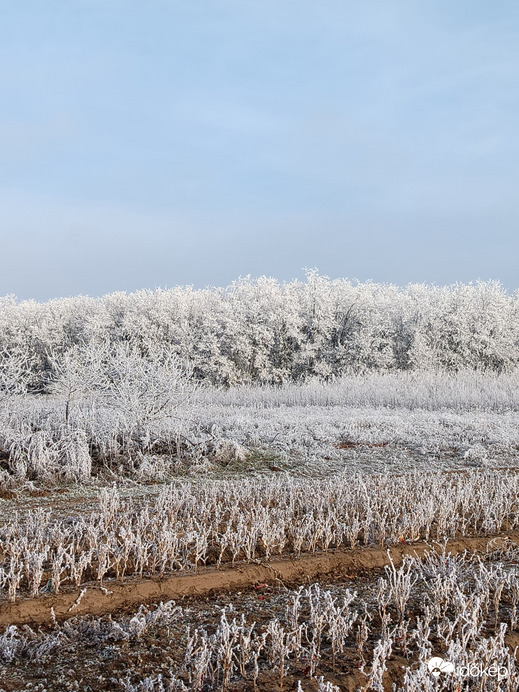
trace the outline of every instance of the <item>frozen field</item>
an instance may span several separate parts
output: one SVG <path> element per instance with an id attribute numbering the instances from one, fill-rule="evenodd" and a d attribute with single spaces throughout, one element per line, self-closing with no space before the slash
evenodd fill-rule
<path id="1" fill-rule="evenodd" d="M 242 282 L 223 292 L 172 291 L 33 304 L 4 301 L 0 380 L 0 691 L 163 692 L 515 692 L 517 687 L 519 520 L 519 379 L 514 318 L 517 300 L 494 286 L 396 289 L 325 281 L 313 274 L 306 285 Z M 439 656 L 453 668 L 433 676 L 429 662 Z M 481 665 L 482 674 L 462 674 Z"/>

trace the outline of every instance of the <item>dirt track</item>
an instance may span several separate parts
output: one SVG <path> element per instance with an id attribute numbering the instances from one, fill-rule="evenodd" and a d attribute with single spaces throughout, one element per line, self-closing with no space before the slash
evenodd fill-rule
<path id="1" fill-rule="evenodd" d="M 240 589 L 260 583 L 272 583 L 278 580 L 290 585 L 318 580 L 327 575 L 345 579 L 361 570 L 385 567 L 389 562 L 387 549 L 380 547 L 369 547 L 352 550 L 303 555 L 298 558 L 281 558 L 265 563 L 242 563 L 221 569 L 207 568 L 194 573 L 177 574 L 160 579 L 127 579 L 121 582 L 109 581 L 102 587 L 95 583 L 85 584 L 83 589 L 19 600 L 13 603 L 3 602 L 0 606 L 0 627 L 23 624 L 43 624 L 51 621 L 53 608 L 57 620 L 85 614 L 101 615 L 137 605 L 179 598 L 183 596 L 204 595 L 212 591 Z M 472 552 L 485 552 L 491 540 L 508 538 L 519 543 L 519 532 L 493 536 L 460 538 L 448 542 L 448 551 L 455 555 L 466 550 Z M 405 554 L 421 556 L 429 549 L 441 550 L 441 546 L 419 542 L 389 547 L 392 560 L 398 566 Z M 498 547 L 500 542 L 496 541 L 493 547 Z"/>

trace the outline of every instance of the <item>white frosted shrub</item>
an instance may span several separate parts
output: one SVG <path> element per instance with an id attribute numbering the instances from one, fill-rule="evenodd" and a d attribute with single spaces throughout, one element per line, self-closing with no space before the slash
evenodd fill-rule
<path id="1" fill-rule="evenodd" d="M 84 481 L 91 477 L 92 463 L 86 433 L 80 429 L 69 432 L 60 439 L 59 449 L 60 455 L 60 474 L 67 480 Z"/>

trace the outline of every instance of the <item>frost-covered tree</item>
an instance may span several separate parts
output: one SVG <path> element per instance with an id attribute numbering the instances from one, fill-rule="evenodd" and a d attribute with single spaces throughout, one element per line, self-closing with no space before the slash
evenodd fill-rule
<path id="1" fill-rule="evenodd" d="M 91 343 L 84 346 L 74 346 L 59 357 L 51 357 L 50 362 L 52 369 L 48 390 L 59 397 L 64 401 L 64 409 L 65 425 L 69 424 L 71 406 L 75 400 L 85 398 L 105 389 L 107 381 L 102 362 L 106 359 L 106 348 L 99 347 Z"/>
<path id="2" fill-rule="evenodd" d="M 105 406 L 117 412 L 129 432 L 173 415 L 181 404 L 194 392 L 195 386 L 190 369 L 182 363 L 177 355 L 164 349 L 155 348 L 144 354 L 126 343 L 96 345 L 92 343 L 69 349 L 61 358 L 52 360 L 53 374 L 49 390 L 63 399 L 65 407 L 65 424 L 69 423 L 73 401 L 89 401 L 90 405 L 98 408 Z"/>
<path id="3" fill-rule="evenodd" d="M 130 433 L 141 428 L 152 425 L 175 414 L 180 406 L 193 394 L 195 387 L 190 370 L 176 355 L 163 349 L 157 349 L 150 352 L 144 357 L 128 345 L 122 344 L 104 356 L 102 364 L 103 378 L 101 392 L 106 403 L 118 411 L 125 421 Z"/>

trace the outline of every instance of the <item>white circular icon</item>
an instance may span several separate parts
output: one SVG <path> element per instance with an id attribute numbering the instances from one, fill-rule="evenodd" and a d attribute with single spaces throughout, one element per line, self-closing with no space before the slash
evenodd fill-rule
<path id="1" fill-rule="evenodd" d="M 454 670 L 454 665 L 450 662 L 445 660 L 440 657 L 434 657 L 429 660 L 428 665 L 429 670 L 433 676 L 438 677 L 442 673 L 452 673 Z"/>

